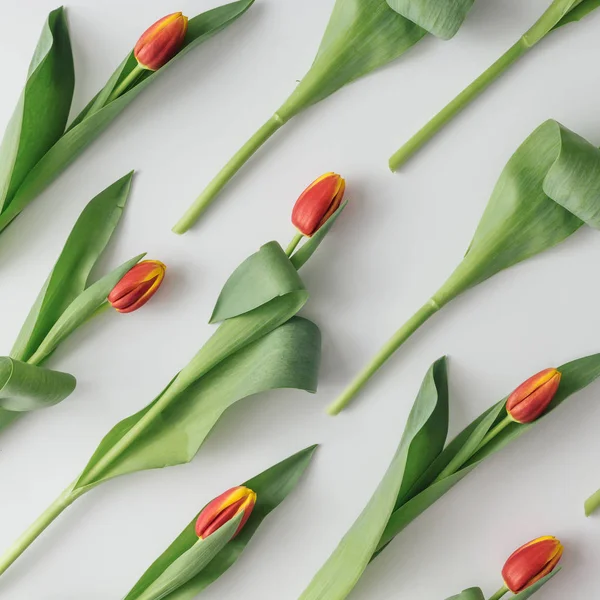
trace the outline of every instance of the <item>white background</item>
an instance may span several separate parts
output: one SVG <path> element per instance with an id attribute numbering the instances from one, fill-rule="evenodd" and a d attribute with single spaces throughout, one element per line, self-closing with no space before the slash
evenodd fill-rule
<path id="1" fill-rule="evenodd" d="M 0 351 L 7 354 L 76 217 L 89 199 L 131 168 L 139 170 L 124 221 L 102 262 L 103 272 L 143 250 L 169 265 L 168 278 L 155 300 L 129 317 L 108 313 L 74 334 L 49 363 L 78 376 L 77 392 L 59 406 L 24 418 L 0 440 L 0 547 L 6 547 L 79 472 L 103 435 L 119 420 L 146 405 L 212 333 L 207 321 L 221 285 L 238 263 L 269 239 L 291 239 L 290 209 L 301 190 L 320 173 L 334 169 L 347 177 L 349 207 L 303 275 L 312 297 L 304 313 L 321 325 L 324 341 L 321 386 L 317 396 L 288 390 L 246 400 L 227 414 L 191 465 L 119 478 L 90 493 L 65 513 L 0 581 L 0 597 L 7 600 L 118 600 L 206 501 L 311 443 L 324 444 L 300 487 L 263 525 L 236 566 L 205 592 L 204 599 L 295 600 L 364 506 L 389 463 L 425 370 L 442 353 L 450 356 L 452 434 L 534 372 L 600 350 L 599 276 L 600 234 L 585 228 L 559 247 L 495 277 L 464 296 L 437 316 L 392 360 L 353 407 L 334 420 L 323 409 L 392 332 L 443 282 L 462 256 L 503 165 L 522 140 L 543 120 L 553 117 L 600 145 L 599 13 L 548 38 L 447 129 L 399 175 L 390 175 L 386 159 L 402 142 L 514 42 L 548 5 L 550 0 L 479 0 L 458 36 L 449 43 L 427 38 L 399 61 L 346 88 L 298 118 L 277 136 L 237 179 L 197 228 L 179 239 L 169 229 L 229 156 L 281 103 L 311 64 L 334 0 L 259 0 L 239 22 L 192 53 L 152 85 L 79 160 L 0 237 Z M 581 503 L 600 485 L 600 386 L 595 384 L 576 396 L 542 425 L 487 462 L 410 526 L 366 573 L 352 595 L 353 600 L 440 600 L 474 584 L 491 594 L 501 585 L 499 572 L 507 555 L 520 544 L 545 533 L 559 536 L 567 546 L 563 572 L 543 592 L 544 600 L 597 597 L 600 584 L 600 520 L 585 520 Z M 194 15 L 217 4 L 212 0 L 75 0 L 68 8 L 77 72 L 74 114 L 85 105 L 151 22 L 176 9 Z M 6 123 L 17 101 L 39 32 L 54 0 L 3 0 L 0 6 L 2 83 L 0 124 Z"/>

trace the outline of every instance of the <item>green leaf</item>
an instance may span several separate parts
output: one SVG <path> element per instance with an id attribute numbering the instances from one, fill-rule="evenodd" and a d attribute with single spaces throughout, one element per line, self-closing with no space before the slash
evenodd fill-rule
<path id="1" fill-rule="evenodd" d="M 535 593 L 561 570 L 561 567 L 558 567 L 548 575 L 537 582 L 533 585 L 521 592 L 513 596 L 511 600 L 526 600 L 531 597 Z"/>
<path id="2" fill-rule="evenodd" d="M 501 175 L 464 259 L 452 276 L 435 296 L 441 306 L 464 291 L 491 277 L 500 271 L 538 254 L 562 242 L 586 223 L 595 228 L 600 228 L 600 205 L 598 201 L 600 186 L 600 150 L 554 121 L 547 121 L 536 130 L 512 156 Z"/>
<path id="3" fill-rule="evenodd" d="M 291 293 L 305 290 L 304 285 L 296 270 L 283 250 L 277 242 L 270 242 L 262 247 L 259 251 L 248 258 L 235 270 L 226 283 L 218 299 L 210 321 L 212 323 L 220 322 L 249 312 L 276 298 L 284 296 Z"/>
<path id="4" fill-rule="evenodd" d="M 205 539 L 197 539 L 194 545 L 179 557 L 165 569 L 151 585 L 138 596 L 139 600 L 161 600 L 177 590 L 192 579 L 202 571 L 228 543 L 234 535 L 244 514 L 240 513 L 234 518 Z"/>
<path id="5" fill-rule="evenodd" d="M 307 107 L 327 97 L 345 85 L 398 58 L 425 36 L 427 31 L 392 10 L 385 0 L 337 0 L 318 53 L 312 67 L 283 106 L 277 113 L 286 121 Z"/>
<path id="6" fill-rule="evenodd" d="M 391 464 L 382 481 L 364 510 L 332 555 L 314 578 L 299 600 L 341 600 L 347 597 L 354 587 L 371 559 L 393 510 L 405 477 L 412 475 L 410 462 L 418 459 L 414 452 L 424 431 L 432 431 L 432 421 L 442 420 L 447 407 L 440 411 L 439 405 L 447 402 L 446 390 L 439 391 L 438 384 L 444 387 L 446 383 L 445 366 L 445 359 L 441 359 L 430 368 L 412 409 L 400 444 Z M 435 437 L 441 437 L 438 430 Z"/>
<path id="7" fill-rule="evenodd" d="M 600 0 L 583 0 L 582 2 L 570 10 L 553 29 L 556 29 L 567 24 L 579 21 L 595 10 L 600 7 Z"/>
<path id="8" fill-rule="evenodd" d="M 285 460 L 243 484 L 257 493 L 257 501 L 251 516 L 238 536 L 227 545 L 203 570 L 185 584 L 168 596 L 168 600 L 191 600 L 228 570 L 237 560 L 244 550 L 265 518 L 280 504 L 295 487 L 312 459 L 316 446 L 311 446 Z M 154 562 L 125 598 L 125 600 L 139 600 L 141 593 L 180 556 L 194 546 L 198 539 L 195 532 L 196 515 L 184 530 L 162 555 Z"/>
<path id="9" fill-rule="evenodd" d="M 392 9 L 437 37 L 446 40 L 451 39 L 457 33 L 473 5 L 475 0 L 446 0 L 442 3 L 437 0 L 386 0 Z"/>
<path id="10" fill-rule="evenodd" d="M 480 588 L 470 588 L 465 590 L 461 593 L 453 596 L 446 600 L 485 600 L 485 596 Z"/>
<path id="11" fill-rule="evenodd" d="M 316 325 L 306 319 L 294 318 L 221 361 L 192 385 L 182 391 L 176 387 L 177 377 L 156 400 L 143 410 L 119 423 L 104 439 L 79 479 L 76 488 L 93 486 L 105 480 L 128 473 L 186 463 L 192 460 L 224 412 L 239 400 L 271 389 L 294 388 L 312 392 L 316 391 L 320 358 L 320 334 Z"/>
<path id="12" fill-rule="evenodd" d="M 11 357 L 28 362 L 63 316 L 72 315 L 74 304 L 88 285 L 90 273 L 110 240 L 119 221 L 129 194 L 132 177 L 130 173 L 113 184 L 97 196 L 87 205 L 75 225 L 64 247 L 58 260 L 33 307 L 19 335 L 11 352 Z M 90 315 L 106 299 L 106 295 L 103 299 L 97 298 L 97 307 L 87 306 L 87 313 L 80 313 L 80 316 Z"/>
<path id="13" fill-rule="evenodd" d="M 290 260 L 296 270 L 300 270 L 312 256 L 314 254 L 333 226 L 335 222 L 348 204 L 346 200 L 318 231 L 301 246 L 301 248 L 294 253 Z"/>
<path id="14" fill-rule="evenodd" d="M 29 68 L 27 82 L 8 126 L 0 148 L 0 211 L 5 210 L 10 204 L 16 191 L 22 183 L 31 169 L 64 133 L 70 109 L 74 87 L 74 68 L 68 29 L 63 9 L 59 8 L 50 13 L 44 27 Z"/>
<path id="15" fill-rule="evenodd" d="M 135 64 L 135 60 L 132 54 L 124 61 L 97 98 L 85 110 L 83 116 L 76 119 L 74 124 L 44 155 L 27 173 L 0 215 L 0 232 L 66 168 L 139 94 L 167 69 L 203 42 L 233 22 L 248 10 L 255 0 L 241 0 L 210 10 L 189 20 L 185 45 L 182 50 L 161 69 L 142 79 L 126 93 L 110 103 L 103 105 L 112 91 L 129 73 Z"/>
<path id="16" fill-rule="evenodd" d="M 76 380 L 72 375 L 35 366 L 6 357 L 0 357 L 0 408 L 5 411 L 20 412 L 27 412 L 50 406 L 60 402 L 72 393 L 76 385 Z M 2 428 L 0 420 L 0 429 Z"/>
<path id="17" fill-rule="evenodd" d="M 437 482 L 421 485 L 421 489 L 393 513 L 388 522 L 377 549 L 380 551 L 409 524 L 439 499 L 483 461 L 500 450 L 508 444 L 542 422 L 551 413 L 564 403 L 569 397 L 588 386 L 600 377 L 600 353 L 578 359 L 557 368 L 562 374 L 561 384 L 558 391 L 543 417 L 530 424 L 523 425 L 516 423 L 510 425 L 472 457 L 456 472 Z M 488 426 L 491 420 L 493 426 L 503 418 L 506 399 L 503 399 L 470 424 L 441 454 L 426 474 L 428 481 L 432 482 L 444 469 L 469 441 L 484 421 Z"/>

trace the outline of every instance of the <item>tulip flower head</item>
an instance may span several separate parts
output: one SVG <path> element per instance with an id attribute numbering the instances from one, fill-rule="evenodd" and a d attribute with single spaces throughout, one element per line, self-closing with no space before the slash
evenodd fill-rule
<path id="1" fill-rule="evenodd" d="M 515 422 L 523 424 L 530 423 L 538 419 L 545 411 L 557 392 L 561 379 L 561 374 L 557 369 L 551 368 L 542 371 L 530 378 L 518 387 L 509 397 L 507 401 L 506 408 L 509 415 Z"/>
<path id="2" fill-rule="evenodd" d="M 200 539 L 205 539 L 239 514 L 244 513 L 239 525 L 233 537 L 236 537 L 249 519 L 256 503 L 257 496 L 255 492 L 243 486 L 237 486 L 223 493 L 208 504 L 202 511 L 198 517 L 195 529 L 196 533 Z"/>
<path id="3" fill-rule="evenodd" d="M 188 20 L 180 11 L 166 16 L 155 23 L 142 34 L 134 49 L 134 55 L 141 68 L 155 72 L 162 67 L 178 53 L 182 46 L 187 32 Z"/>
<path id="4" fill-rule="evenodd" d="M 166 267 L 162 262 L 154 260 L 147 260 L 139 263 L 129 270 L 125 275 L 113 289 L 107 298 L 109 302 L 117 312 L 124 313 L 130 313 L 140 308 L 149 301 L 161 285 L 166 273 Z"/>
<path id="5" fill-rule="evenodd" d="M 558 539 L 551 536 L 541 537 L 526 544 L 514 552 L 507 561 L 502 571 L 502 576 L 506 586 L 510 591 L 516 594 L 531 586 L 544 577 L 550 574 L 557 566 L 562 556 L 564 548 Z"/>
<path id="6" fill-rule="evenodd" d="M 333 173 L 327 173 L 316 180 L 307 188 L 297 200 L 292 213 L 292 222 L 299 232 L 305 236 L 310 237 L 320 229 L 341 205 L 345 190 L 345 181 L 340 175 Z"/>

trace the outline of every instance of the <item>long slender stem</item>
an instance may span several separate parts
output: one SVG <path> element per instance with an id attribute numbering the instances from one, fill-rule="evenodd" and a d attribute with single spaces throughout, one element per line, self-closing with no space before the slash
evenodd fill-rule
<path id="1" fill-rule="evenodd" d="M 56 518 L 69 506 L 84 493 L 80 491 L 73 491 L 73 486 L 69 486 L 12 545 L 0 558 L 0 575 L 4 573 L 23 553 Z"/>
<path id="2" fill-rule="evenodd" d="M 110 95 L 105 104 L 107 104 L 118 98 L 126 92 L 144 71 L 145 69 L 138 64 L 136 64 L 134 68 L 127 76 L 113 91 Z"/>
<path id="3" fill-rule="evenodd" d="M 213 202 L 217 196 L 226 185 L 264 143 L 286 123 L 277 113 L 267 121 L 233 157 L 205 189 L 174 227 L 173 232 L 179 234 L 187 232 Z"/>
<path id="4" fill-rule="evenodd" d="M 505 586 L 502 587 L 502 588 L 498 590 L 495 594 L 490 597 L 489 600 L 499 600 L 506 595 L 509 591 L 509 589 Z"/>
<path id="5" fill-rule="evenodd" d="M 481 442 L 478 447 L 473 454 L 477 452 L 485 446 L 500 433 L 507 427 L 515 422 L 508 414 L 501 423 L 499 423 L 495 428 L 488 432 L 488 433 Z"/>
<path id="6" fill-rule="evenodd" d="M 430 318 L 441 309 L 436 301 L 431 300 L 421 307 L 394 335 L 381 349 L 372 360 L 346 389 L 336 401 L 330 405 L 327 411 L 330 415 L 335 415 L 342 411 L 366 384 L 369 380 L 402 345 Z"/>
<path id="7" fill-rule="evenodd" d="M 462 111 L 514 63 L 529 50 L 529 46 L 521 39 L 507 51 L 507 52 L 453 100 L 406 143 L 390 158 L 389 165 L 391 170 L 395 171 L 399 168 L 416 152 L 432 138 L 451 120 Z"/>
<path id="8" fill-rule="evenodd" d="M 285 251 L 287 256 L 290 257 L 304 236 L 302 233 L 298 232 L 293 238 L 288 246 Z"/>

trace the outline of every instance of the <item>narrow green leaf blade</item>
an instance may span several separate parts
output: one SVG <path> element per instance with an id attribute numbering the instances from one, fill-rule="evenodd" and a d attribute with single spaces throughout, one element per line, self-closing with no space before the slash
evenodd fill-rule
<path id="1" fill-rule="evenodd" d="M 25 361 L 29 360 L 66 310 L 83 291 L 86 287 L 90 273 L 111 238 L 120 219 L 129 194 L 132 177 L 131 173 L 118 180 L 98 195 L 87 205 L 75 225 L 48 280 L 44 286 L 21 331 L 11 352 L 12 357 Z"/>
<path id="2" fill-rule="evenodd" d="M 300 270 L 312 256 L 316 251 L 327 235 L 347 205 L 347 200 L 339 208 L 317 232 L 303 244 L 299 250 L 293 254 L 290 260 L 296 270 Z"/>
<path id="3" fill-rule="evenodd" d="M 472 7 L 475 0 L 446 0 L 442 3 L 437 0 L 386 0 L 393 10 L 410 20 L 437 37 L 444 40 L 451 39 L 457 33 Z"/>
<path id="4" fill-rule="evenodd" d="M 203 590 L 216 580 L 234 564 L 245 549 L 264 519 L 292 492 L 312 459 L 316 446 L 312 446 L 284 460 L 243 484 L 257 493 L 257 501 L 251 516 L 238 536 L 233 540 L 199 573 L 191 580 L 168 596 L 168 600 L 192 600 Z M 158 559 L 150 567 L 125 598 L 125 600 L 139 600 L 140 594 L 178 557 L 189 550 L 196 542 L 195 525 L 198 515 L 196 515 L 180 535 Z"/>
<path id="5" fill-rule="evenodd" d="M 560 572 L 561 568 L 562 567 L 558 567 L 548 575 L 534 584 L 528 588 L 512 597 L 512 600 L 526 600 L 534 594 L 550 580 Z"/>
<path id="6" fill-rule="evenodd" d="M 121 112 L 147 87 L 166 70 L 199 45 L 232 23 L 249 9 L 255 0 L 240 0 L 235 2 L 216 8 L 190 19 L 184 48 L 162 68 L 143 79 L 128 92 L 106 105 L 94 111 L 91 104 L 86 109 L 84 119 L 76 119 L 77 124 L 73 126 L 58 140 L 29 172 L 11 200 L 10 205 L 0 216 L 0 232 L 66 168 L 88 145 L 100 135 Z M 128 75 L 135 62 L 131 56 L 118 70 L 119 76 L 111 78 L 108 84 L 112 88 Z"/>
<path id="7" fill-rule="evenodd" d="M 32 365 L 6 357 L 0 357 L 0 408 L 8 411 L 19 412 L 27 412 L 51 406 L 60 402 L 72 393 L 76 385 L 76 380 L 72 375 Z"/>
<path id="8" fill-rule="evenodd" d="M 63 8 L 59 8 L 49 14 L 30 65 L 27 82 L 7 129 L 0 148 L 0 212 L 10 204 L 15 193 L 33 167 L 61 136 L 65 129 L 70 109 L 74 87 L 74 67 L 68 28 Z"/>
<path id="9" fill-rule="evenodd" d="M 571 9 L 569 13 L 567 13 L 555 27 L 554 30 L 570 23 L 576 22 L 581 20 L 598 8 L 600 7 L 600 0 L 584 0 L 574 8 Z"/>
<path id="10" fill-rule="evenodd" d="M 182 464 L 192 460 L 224 412 L 240 400 L 271 389 L 293 388 L 312 392 L 316 391 L 320 361 L 320 333 L 316 325 L 305 319 L 295 317 L 222 361 L 185 390 L 180 391 L 174 387 L 175 381 L 148 407 L 117 425 L 105 438 L 83 472 L 76 487 L 81 488 L 96 485 L 102 481 L 127 473 Z M 103 462 L 125 436 L 129 436 L 129 444 L 105 466 Z"/>
<path id="11" fill-rule="evenodd" d="M 81 325 L 90 319 L 107 301 L 107 297 L 115 286 L 127 272 L 143 258 L 145 254 L 141 254 L 121 265 L 82 292 L 64 311 L 40 345 L 31 359 L 32 363 L 39 364 L 52 354 L 59 344 L 63 341 Z"/>
<path id="12" fill-rule="evenodd" d="M 210 321 L 212 323 L 220 322 L 249 312 L 267 303 L 276 298 L 284 296 L 291 292 L 304 291 L 305 287 L 296 270 L 283 250 L 277 242 L 270 242 L 262 247 L 259 251 L 248 258 L 235 270 L 226 283 L 218 299 Z"/>
<path id="13" fill-rule="evenodd" d="M 406 474 L 412 445 L 438 411 L 438 403 L 447 400 L 447 394 L 439 394 L 436 386 L 424 384 L 421 389 L 410 414 L 401 442 L 390 466 L 378 488 L 362 513 L 325 564 L 313 579 L 299 600 L 344 600 L 352 590 L 370 561 L 393 510 Z M 445 370 L 445 359 L 441 359 L 429 371 L 425 379 L 436 377 L 433 372 L 436 368 Z"/>
<path id="14" fill-rule="evenodd" d="M 197 539 L 195 544 L 168 566 L 150 586 L 138 596 L 139 600 L 161 600 L 177 590 L 192 579 L 208 565 L 214 558 L 227 544 L 236 532 L 243 515 L 241 512 L 233 519 L 207 538 L 202 540 Z"/>

